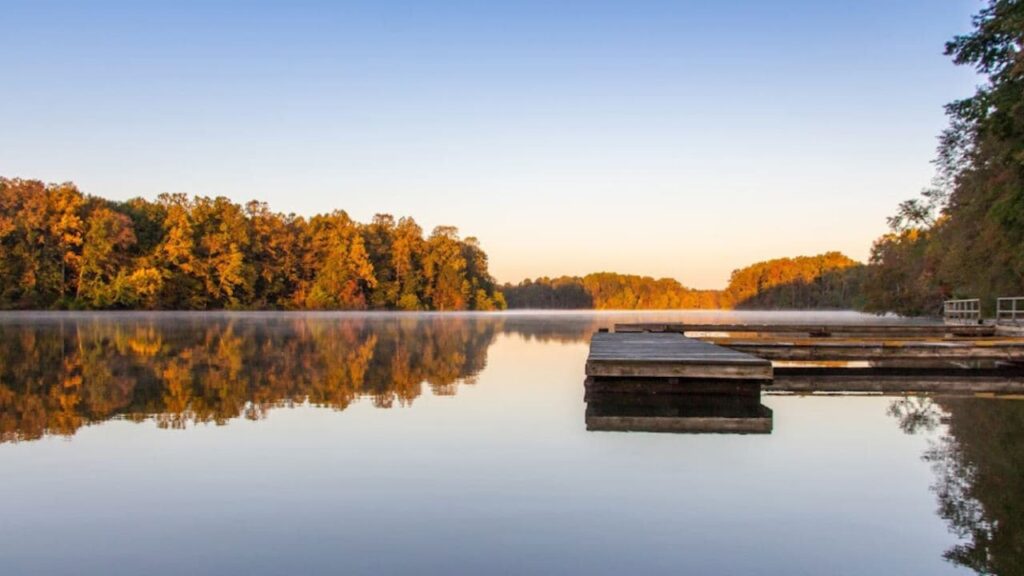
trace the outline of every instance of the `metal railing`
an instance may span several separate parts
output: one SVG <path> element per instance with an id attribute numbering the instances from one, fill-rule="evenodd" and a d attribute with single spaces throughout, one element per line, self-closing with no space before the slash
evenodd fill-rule
<path id="1" fill-rule="evenodd" d="M 997 323 L 1024 323 L 1024 297 L 1002 297 L 997 299 L 996 319 Z"/>
<path id="2" fill-rule="evenodd" d="M 953 323 L 964 324 L 971 323 L 975 324 L 981 322 L 981 306 L 980 299 L 960 299 L 958 300 L 948 300 L 944 302 L 943 311 L 943 315 L 945 323 Z"/>

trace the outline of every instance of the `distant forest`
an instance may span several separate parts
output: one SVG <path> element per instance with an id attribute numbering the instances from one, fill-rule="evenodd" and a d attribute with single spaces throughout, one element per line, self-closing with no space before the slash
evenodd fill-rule
<path id="1" fill-rule="evenodd" d="M 488 270 L 487 258 L 474 238 L 461 239 L 454 227 L 437 226 L 427 238 L 413 219 L 378 215 L 369 224 L 356 223 L 343 210 L 307 218 L 273 212 L 265 204 L 253 201 L 241 207 L 225 198 L 189 197 L 182 194 L 163 194 L 154 202 L 139 198 L 119 203 L 83 194 L 72 184 L 45 185 L 39 181 L 0 178 L 0 309 L 304 309 L 496 310 L 506 306 Z"/>
<path id="2" fill-rule="evenodd" d="M 602 272 L 579 277 L 539 278 L 501 287 L 510 308 L 592 309 L 711 309 L 720 308 L 765 309 L 851 308 L 859 305 L 860 285 L 864 276 L 864 266 L 838 252 L 830 252 L 818 256 L 772 259 L 734 271 L 726 290 L 699 290 L 688 288 L 669 278 L 655 279 L 650 277 Z"/>

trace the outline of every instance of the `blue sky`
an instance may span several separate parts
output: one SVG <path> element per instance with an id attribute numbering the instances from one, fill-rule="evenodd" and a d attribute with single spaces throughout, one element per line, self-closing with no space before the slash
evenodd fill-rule
<path id="1" fill-rule="evenodd" d="M 378 211 L 413 216 L 427 229 L 448 223 L 481 240 L 498 280 L 607 270 L 677 278 L 694 287 L 721 287 L 732 270 L 757 260 L 838 249 L 863 260 L 896 204 L 930 183 L 937 134 L 945 125 L 942 104 L 970 93 L 979 79 L 941 54 L 945 40 L 970 28 L 970 16 L 983 5 L 975 0 L 564 2 L 65 2 L 0 0 L 0 67 L 8 80 L 0 95 L 0 175 L 75 182 L 88 193 L 120 199 L 169 191 L 268 201 L 275 210 L 307 214 L 339 208 L 364 221 Z"/>

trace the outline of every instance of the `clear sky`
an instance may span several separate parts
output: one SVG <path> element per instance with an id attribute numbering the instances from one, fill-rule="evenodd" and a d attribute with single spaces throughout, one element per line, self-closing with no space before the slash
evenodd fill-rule
<path id="1" fill-rule="evenodd" d="M 896 205 L 930 183 L 936 137 L 945 124 L 942 104 L 970 93 L 978 79 L 941 55 L 945 40 L 970 29 L 970 16 L 983 6 L 978 0 L 576 1 L 156 2 L 0 1 L 0 66 L 6 82 L 0 93 L 0 175 L 77 183 L 85 192 L 117 199 L 174 192 L 268 201 L 275 210 L 307 215 L 340 207 L 364 222 L 377 212 L 414 216 L 425 229 L 449 223 L 480 239 L 499 281 L 606 270 L 675 278 L 694 287 L 722 287 L 732 269 L 767 258 L 840 250 L 862 261 Z"/>

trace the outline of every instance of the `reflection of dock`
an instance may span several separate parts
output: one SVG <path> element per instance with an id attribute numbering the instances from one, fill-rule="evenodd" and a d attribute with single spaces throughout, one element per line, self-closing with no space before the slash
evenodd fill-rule
<path id="1" fill-rule="evenodd" d="M 760 403 L 759 396 L 735 396 L 690 394 L 678 395 L 638 395 L 604 394 L 588 392 L 586 415 L 586 429 L 593 431 L 618 431 L 696 433 L 765 434 L 772 431 L 772 411 Z"/>

